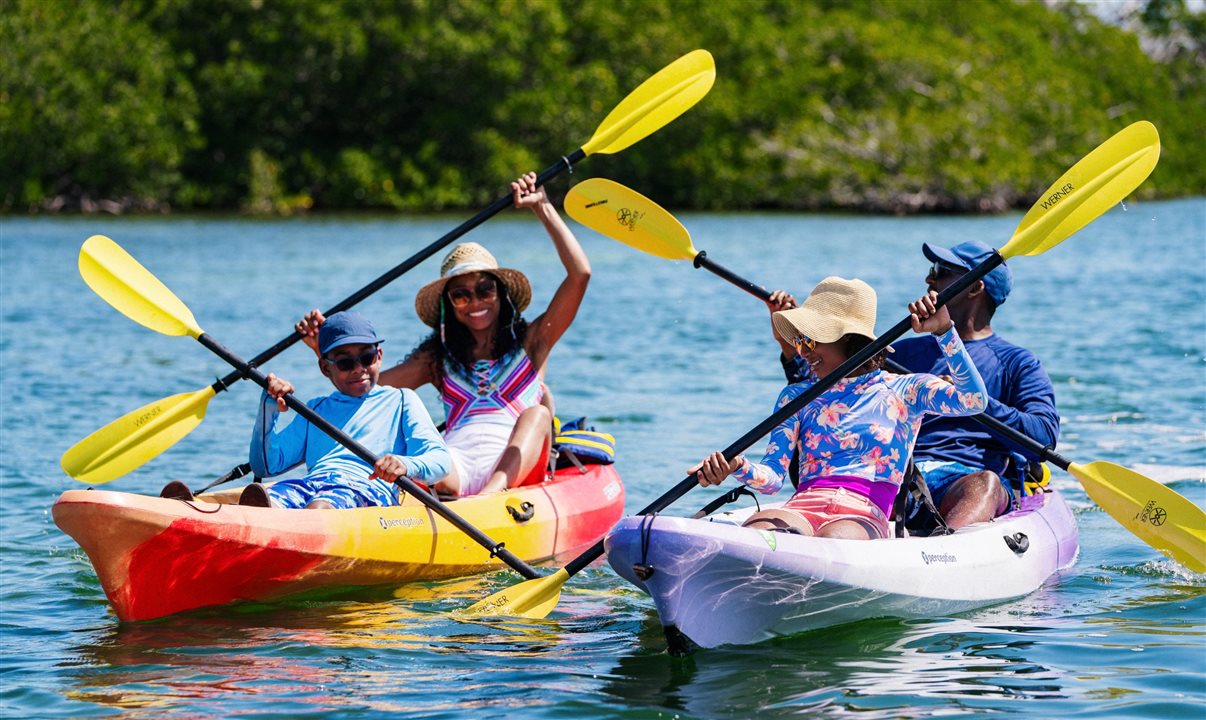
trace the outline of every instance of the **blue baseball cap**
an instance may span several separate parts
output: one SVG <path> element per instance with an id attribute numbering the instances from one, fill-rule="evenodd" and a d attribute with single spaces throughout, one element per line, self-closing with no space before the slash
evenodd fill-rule
<path id="1" fill-rule="evenodd" d="M 954 246 L 948 249 L 923 243 L 923 254 L 932 262 L 939 262 L 970 270 L 988 259 L 995 252 L 989 245 L 976 241 L 968 241 Z M 1013 283 L 1012 270 L 1003 262 L 982 278 L 986 291 L 997 307 L 1003 304 L 1011 291 Z"/>
<path id="2" fill-rule="evenodd" d="M 370 344 L 374 345 L 383 342 L 377 335 L 370 321 L 362 315 L 353 311 L 342 311 L 329 316 L 320 327 L 318 337 L 320 353 L 324 356 L 330 351 L 344 345 L 353 344 Z"/>

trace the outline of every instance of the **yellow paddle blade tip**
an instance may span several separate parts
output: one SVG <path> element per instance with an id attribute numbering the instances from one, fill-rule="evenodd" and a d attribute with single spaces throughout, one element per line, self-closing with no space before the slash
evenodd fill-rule
<path id="1" fill-rule="evenodd" d="M 1147 121 L 1138 121 L 1116 133 L 1080 160 L 1044 192 L 1023 218 L 1011 239 L 1000 251 L 1005 258 L 1039 255 L 1062 242 L 1130 195 L 1154 170 L 1160 155 L 1160 140 L 1155 126 Z"/>
<path id="2" fill-rule="evenodd" d="M 615 153 L 623 150 L 668 124 L 696 104 L 708 93 L 714 84 L 716 74 L 714 58 L 705 50 L 697 49 L 679 58 L 656 73 L 635 89 L 610 112 L 600 124 L 592 137 L 581 149 L 586 155 Z"/>
<path id="3" fill-rule="evenodd" d="M 564 204 L 566 212 L 576 221 L 612 239 L 658 257 L 673 260 L 693 260 L 699 253 L 693 246 L 689 233 L 677 219 L 654 201 L 623 185 L 604 178 L 592 178 L 577 184 L 567 194 Z"/>
<path id="4" fill-rule="evenodd" d="M 169 336 L 189 335 L 195 338 L 203 333 L 188 307 L 168 288 L 118 244 L 104 235 L 93 235 L 84 242 L 80 250 L 78 265 L 81 276 L 87 285 L 100 297 L 121 313 L 143 326 Z"/>
<path id="5" fill-rule="evenodd" d="M 455 613 L 462 616 L 504 616 L 523 617 L 535 619 L 545 618 L 556 606 L 560 598 L 562 585 L 571 577 L 563 567 L 551 575 L 526 581 L 507 588 Z"/>
<path id="6" fill-rule="evenodd" d="M 1206 513 L 1192 501 L 1166 486 L 1131 469 L 1111 463 L 1099 461 L 1084 465 L 1070 464 L 1068 471 L 1080 481 L 1089 497 L 1124 527 L 1152 547 L 1196 573 L 1206 572 Z"/>

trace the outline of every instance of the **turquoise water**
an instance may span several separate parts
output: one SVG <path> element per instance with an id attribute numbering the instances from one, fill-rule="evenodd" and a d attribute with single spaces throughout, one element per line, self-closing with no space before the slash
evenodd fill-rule
<path id="1" fill-rule="evenodd" d="M 118 624 L 82 551 L 53 525 L 48 510 L 60 492 L 81 486 L 58 469 L 63 450 L 108 421 L 159 397 L 202 388 L 228 369 L 188 338 L 166 338 L 127 321 L 89 291 L 76 272 L 78 247 L 92 233 L 105 233 L 123 245 L 189 305 L 203 329 L 246 358 L 286 335 L 294 317 L 314 306 L 328 307 L 448 231 L 461 217 L 301 220 L 46 218 L 0 220 L 0 511 L 2 519 L 0 610 L 0 714 L 15 717 L 191 717 L 246 715 L 289 717 L 700 717 L 802 716 L 885 718 L 990 712 L 1027 717 L 1199 717 L 1206 698 L 1206 581 L 1168 562 L 1096 508 L 1073 478 L 1057 471 L 1053 481 L 1076 508 L 1082 548 L 1078 563 L 1029 597 L 965 615 L 914 622 L 880 619 L 752 646 L 705 651 L 685 660 L 668 657 L 653 604 L 600 564 L 575 577 L 549 620 L 466 622 L 449 613 L 515 581 L 509 571 L 342 600 L 214 609 L 149 623 Z M 1060 452 L 1077 463 L 1106 460 L 1133 467 L 1206 506 L 1206 200 L 1120 206 L 1048 254 L 1013 261 L 1017 287 L 994 324 L 1001 334 L 1038 352 L 1054 379 L 1063 418 Z M 693 460 L 736 439 L 766 416 L 782 382 L 765 310 L 754 299 L 691 265 L 654 259 L 578 227 L 596 272 L 580 318 L 553 354 L 549 379 L 564 415 L 586 414 L 617 437 L 630 510 L 639 509 L 680 480 Z M 881 329 L 903 316 L 903 305 L 923 290 L 922 240 L 949 245 L 972 236 L 1004 245 L 1020 217 L 932 218 L 682 214 L 697 248 L 751 280 L 804 293 L 826 274 L 864 277 L 880 291 Z M 199 485 L 242 460 L 259 390 L 244 382 L 211 402 L 203 425 L 169 451 L 108 488 L 153 494 L 171 477 Z M 561 273 L 549 243 L 533 220 L 507 212 L 471 236 L 532 277 L 536 307 L 543 307 Z M 431 260 L 361 304 L 387 339 L 386 359 L 399 360 L 424 331 L 412 310 L 415 290 L 438 271 Z M 269 364 L 307 396 L 327 391 L 300 345 Z M 696 489 L 670 510 L 689 515 L 713 495 Z"/>

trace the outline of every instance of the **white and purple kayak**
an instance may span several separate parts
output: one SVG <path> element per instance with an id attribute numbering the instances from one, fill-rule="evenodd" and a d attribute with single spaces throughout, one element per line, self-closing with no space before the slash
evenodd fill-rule
<path id="1" fill-rule="evenodd" d="M 988 523 L 978 524 L 945 536 L 860 541 L 820 538 L 745 528 L 739 523 L 755 511 L 753 507 L 700 520 L 663 516 L 624 517 L 605 538 L 608 560 L 618 574 L 653 597 L 673 655 L 726 644 L 742 644 L 873 617 L 926 618 L 941 617 L 1023 596 L 1036 590 L 1056 571 L 1074 564 L 1078 553 L 1078 534 L 1073 514 L 1059 493 L 1052 491 L 1022 498 L 1021 507 Z"/>

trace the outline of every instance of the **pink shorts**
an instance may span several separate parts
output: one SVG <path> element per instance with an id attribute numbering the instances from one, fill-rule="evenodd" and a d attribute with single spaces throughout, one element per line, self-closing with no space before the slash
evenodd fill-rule
<path id="1" fill-rule="evenodd" d="M 786 529 L 794 529 L 808 535 L 816 535 L 821 529 L 835 522 L 845 520 L 857 522 L 865 527 L 872 539 L 885 538 L 891 535 L 888 521 L 882 510 L 867 497 L 844 488 L 812 487 L 798 493 L 780 508 L 767 510 L 757 514 L 754 519 L 764 519 L 775 524 L 782 522 Z"/>

